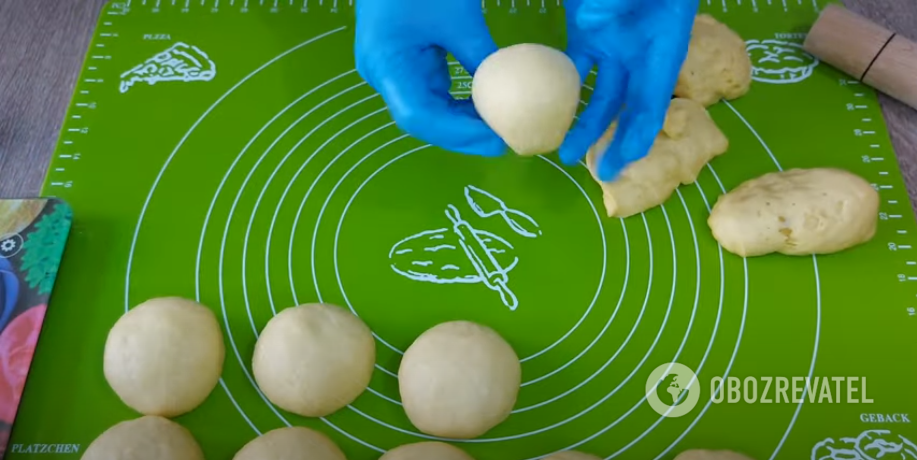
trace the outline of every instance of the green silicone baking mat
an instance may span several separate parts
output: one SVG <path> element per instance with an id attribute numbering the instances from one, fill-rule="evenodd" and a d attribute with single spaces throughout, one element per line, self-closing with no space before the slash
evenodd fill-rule
<path id="1" fill-rule="evenodd" d="M 119 401 L 102 376 L 102 351 L 108 329 L 127 309 L 153 296 L 177 295 L 197 299 L 214 310 L 224 329 L 227 351 L 223 379 L 201 408 L 176 419 L 193 433 L 211 459 L 226 459 L 260 433 L 288 425 L 306 425 L 326 432 L 352 460 L 371 460 L 397 445 L 431 439 L 413 427 L 400 407 L 396 373 L 402 352 L 420 332 L 444 320 L 467 319 L 493 326 L 514 346 L 523 362 L 523 386 L 510 419 L 477 439 L 454 442 L 479 460 L 528 460 L 569 448 L 611 459 L 667 459 L 693 446 L 739 450 L 759 460 L 917 458 L 917 396 L 913 384 L 917 322 L 917 226 L 874 92 L 805 54 L 799 44 L 824 3 L 807 0 L 702 0 L 702 8 L 737 30 L 748 42 L 756 79 L 746 97 L 710 107 L 711 116 L 730 139 L 730 150 L 705 168 L 696 184 L 682 187 L 662 206 L 624 220 L 604 218 L 601 193 L 584 167 L 563 167 L 555 156 L 487 159 L 441 151 L 403 134 L 393 123 L 381 98 L 355 73 L 353 55 L 353 5 L 346 0 L 125 0 L 105 6 L 79 79 L 43 192 L 73 205 L 73 231 L 12 434 L 8 458 L 76 458 L 105 428 L 138 415 Z M 847 167 L 875 185 L 882 199 L 878 233 L 870 243 L 833 256 L 740 258 L 719 248 L 705 223 L 716 197 L 752 177 L 783 169 L 817 166 Z M 366 321 L 377 337 L 378 365 L 369 389 L 349 407 L 322 419 L 303 419 L 271 405 L 255 388 L 250 363 L 257 334 L 277 310 L 316 300 L 347 307 Z M 488 0 L 482 5 L 499 45 L 528 41 L 563 46 L 564 14 L 556 0 Z M 647 380 L 658 365 L 681 363 L 697 373 L 697 405 L 681 417 L 662 416 L 648 404 L 647 394 L 663 400 L 673 389 L 647 393 Z M 710 381 L 719 377 L 756 378 L 758 401 L 713 402 Z M 777 381 L 804 387 L 799 379 L 814 387 L 778 400 Z M 466 240 L 482 245 L 488 257 L 472 261 L 459 246 Z M 455 95 L 469 95 L 470 77 L 455 66 Z"/>

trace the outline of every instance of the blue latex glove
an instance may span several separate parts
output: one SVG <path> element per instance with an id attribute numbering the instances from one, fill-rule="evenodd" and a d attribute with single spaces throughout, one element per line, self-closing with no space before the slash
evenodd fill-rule
<path id="1" fill-rule="evenodd" d="M 604 181 L 612 180 L 629 163 L 643 157 L 647 154 L 663 124 L 680 69 L 686 57 L 694 18 L 698 8 L 698 0 L 567 0 L 565 4 L 567 17 L 568 53 L 584 80 L 596 63 L 598 68 L 594 92 L 588 106 L 580 116 L 578 122 L 570 131 L 560 149 L 560 157 L 565 164 L 574 164 L 582 158 L 617 116 L 618 125 L 613 142 L 604 153 L 599 152 L 598 177 Z"/>
<path id="2" fill-rule="evenodd" d="M 472 76 L 485 57 L 497 50 L 484 19 L 480 2 L 472 0 L 357 0 L 355 56 L 357 71 L 384 99 L 397 125 L 415 138 L 450 151 L 485 156 L 500 156 L 508 149 L 501 138 L 485 124 L 475 110 L 471 100 L 454 100 L 449 93 L 452 83 L 446 57 L 449 51 Z"/>

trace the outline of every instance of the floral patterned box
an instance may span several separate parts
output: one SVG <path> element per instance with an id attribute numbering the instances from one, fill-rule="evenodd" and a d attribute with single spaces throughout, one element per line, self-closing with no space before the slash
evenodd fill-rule
<path id="1" fill-rule="evenodd" d="M 0 458 L 4 454 L 38 338 L 70 229 L 72 218 L 71 208 L 65 203 L 56 199 L 28 199 L 24 200 L 0 200 Z"/>

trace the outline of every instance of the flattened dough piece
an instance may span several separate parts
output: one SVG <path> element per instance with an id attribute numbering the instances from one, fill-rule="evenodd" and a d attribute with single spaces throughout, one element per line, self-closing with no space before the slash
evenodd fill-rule
<path id="1" fill-rule="evenodd" d="M 236 453 L 232 460 L 346 460 L 345 456 L 338 446 L 323 433 L 304 427 L 284 427 L 267 432 L 251 441 Z"/>
<path id="2" fill-rule="evenodd" d="M 603 152 L 612 141 L 616 125 L 612 124 L 586 155 L 586 163 L 594 179 L 602 186 L 607 216 L 612 217 L 629 217 L 664 203 L 679 185 L 693 183 L 706 163 L 727 151 L 729 143 L 702 105 L 689 99 L 675 98 L 671 102 L 664 125 L 647 156 L 627 166 L 614 181 L 600 182 L 596 173 L 597 152 Z"/>
<path id="3" fill-rule="evenodd" d="M 137 419 L 121 422 L 111 427 L 96 438 L 84 451 L 81 460 L 204 460 L 204 455 L 199 445 L 190 432 L 179 424 L 160 416 L 144 416 Z"/>
<path id="4" fill-rule="evenodd" d="M 567 451 L 565 452 L 560 452 L 545 458 L 542 460 L 601 460 L 601 458 L 595 455 L 585 453 L 577 451 Z"/>
<path id="5" fill-rule="evenodd" d="M 677 455 L 674 460 L 754 460 L 749 457 L 733 451 L 725 450 L 692 449 L 690 450 L 684 451 Z"/>
<path id="6" fill-rule="evenodd" d="M 708 224 L 717 240 L 728 251 L 744 257 L 758 256 L 775 252 L 790 255 L 805 255 L 834 253 L 869 241 L 875 234 L 878 217 L 879 193 L 862 178 L 845 170 L 830 168 L 796 169 L 766 174 L 743 183 L 728 193 L 719 197 L 708 219 Z"/>
<path id="7" fill-rule="evenodd" d="M 495 331 L 488 327 L 467 321 L 454 321 L 439 324 L 421 334 L 404 353 L 399 369 L 399 388 L 405 412 L 412 423 L 423 433 L 441 437 L 467 439 L 479 436 L 505 420 L 509 416 L 516 401 L 521 382 L 521 364 L 512 347 Z"/>
<path id="8" fill-rule="evenodd" d="M 269 400 L 281 408 L 306 417 L 319 417 L 328 415 L 351 403 L 364 392 L 370 381 L 375 363 L 375 343 L 370 330 L 360 318 L 338 306 L 327 304 L 306 304 L 282 310 L 266 324 L 256 344 L 253 359 L 253 374 L 260 389 Z"/>
<path id="9" fill-rule="evenodd" d="M 674 94 L 679 97 L 688 98 L 707 106 L 713 105 L 721 99 L 731 100 L 744 95 L 750 88 L 752 78 L 752 65 L 746 50 L 746 43 L 737 33 L 707 14 L 696 16 L 686 59 L 680 71 Z"/>
<path id="10" fill-rule="evenodd" d="M 150 299 L 132 309 L 118 320 L 109 332 L 104 349 L 103 370 L 108 383 L 125 404 L 142 414 L 172 417 L 191 411 L 203 402 L 217 384 L 221 375 L 225 353 L 222 333 L 215 315 L 210 309 L 194 301 L 176 297 Z"/>
<path id="11" fill-rule="evenodd" d="M 471 456 L 457 447 L 441 442 L 419 442 L 400 446 L 385 453 L 379 460 L 475 460 Z"/>

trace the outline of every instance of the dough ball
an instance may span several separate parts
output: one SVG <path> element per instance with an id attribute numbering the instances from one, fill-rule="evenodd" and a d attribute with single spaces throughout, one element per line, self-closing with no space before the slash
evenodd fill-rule
<path id="1" fill-rule="evenodd" d="M 204 455 L 199 445 L 190 432 L 179 424 L 160 416 L 144 416 L 137 419 L 121 422 L 111 427 L 96 438 L 84 451 L 81 460 L 204 460 Z"/>
<path id="2" fill-rule="evenodd" d="M 322 417 L 337 411 L 354 401 L 368 386 L 374 369 L 375 359 L 375 342 L 370 330 L 356 315 L 337 306 L 328 304 L 307 304 L 283 310 L 270 320 L 261 333 L 254 350 L 253 369 L 255 380 L 266 397 L 279 407 L 305 417 Z"/>
<path id="3" fill-rule="evenodd" d="M 471 456 L 460 449 L 449 444 L 438 442 L 420 442 L 418 443 L 403 445 L 387 452 L 378 460 L 475 460 Z"/>
<path id="4" fill-rule="evenodd" d="M 222 373 L 225 351 L 222 333 L 216 317 L 210 309 L 194 301 L 176 297 L 150 299 L 132 309 L 118 320 L 109 332 L 105 346 L 103 364 L 105 376 L 110 386 L 126 405 L 143 414 L 173 417 L 193 410 L 205 400 L 217 384 Z"/>
<path id="5" fill-rule="evenodd" d="M 599 457 L 594 455 L 581 452 L 577 451 L 567 451 L 565 452 L 560 452 L 545 458 L 542 460 L 603 460 Z"/>
<path id="6" fill-rule="evenodd" d="M 399 370 L 400 393 L 407 416 L 419 430 L 430 435 L 458 439 L 474 438 L 483 434 L 506 419 L 515 404 L 521 381 L 521 364 L 512 347 L 495 331 L 485 326 L 466 321 L 454 321 L 440 324 L 426 331 L 417 338 L 404 354 Z"/>
<path id="7" fill-rule="evenodd" d="M 628 165 L 614 181 L 604 182 L 598 181 L 597 170 L 598 152 L 604 152 L 612 141 L 616 127 L 614 123 L 587 153 L 586 163 L 594 178 L 602 186 L 604 203 L 608 217 L 626 217 L 643 212 L 665 202 L 679 185 L 693 183 L 704 166 L 715 157 L 726 152 L 729 146 L 728 140 L 716 125 L 702 105 L 690 99 L 676 98 L 671 101 L 662 131 L 657 136 L 647 156 Z"/>
<path id="8" fill-rule="evenodd" d="M 752 460 L 751 458 L 736 452 L 725 450 L 716 450 L 694 449 L 681 452 L 674 460 Z"/>
<path id="9" fill-rule="evenodd" d="M 750 87 L 752 76 L 751 61 L 746 51 L 746 44 L 738 34 L 709 15 L 701 14 L 696 17 L 686 59 L 680 71 L 674 94 L 679 97 L 689 98 L 708 107 L 722 99 L 732 100 L 746 94 Z"/>
<path id="10" fill-rule="evenodd" d="M 573 121 L 580 101 L 581 79 L 575 66 L 565 53 L 545 45 L 525 43 L 502 48 L 486 58 L 476 71 L 472 85 L 472 100 L 477 111 L 484 121 L 519 155 L 533 155 L 549 153 L 558 149 Z"/>
<path id="11" fill-rule="evenodd" d="M 719 197 L 708 219 L 708 224 L 718 242 L 729 251 L 743 257 L 759 256 L 775 252 L 790 255 L 830 254 L 868 241 L 875 235 L 878 217 L 879 193 L 862 178 L 845 170 L 830 168 L 796 169 L 766 174 L 743 183 L 728 193 Z"/>
<path id="12" fill-rule="evenodd" d="M 232 460 L 346 460 L 345 456 L 336 444 L 323 433 L 304 427 L 284 427 L 267 432 L 251 441 L 236 453 Z"/>

